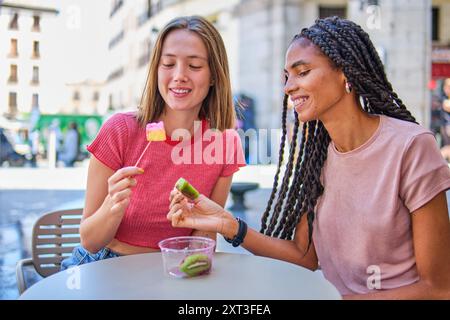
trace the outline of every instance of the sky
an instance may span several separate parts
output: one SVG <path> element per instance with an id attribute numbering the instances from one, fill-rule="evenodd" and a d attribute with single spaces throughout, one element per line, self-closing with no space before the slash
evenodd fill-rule
<path id="1" fill-rule="evenodd" d="M 105 62 L 105 56 L 107 52 L 107 44 L 109 37 L 103 35 L 106 31 L 106 26 L 109 13 L 109 0 L 58 0 L 53 2 L 53 6 L 59 10 L 59 14 L 56 18 L 56 28 L 50 31 L 57 40 L 60 45 L 57 46 L 57 50 L 54 54 L 55 63 L 64 74 L 62 77 L 66 82 L 76 82 L 84 80 L 88 78 L 96 80 L 104 80 L 108 71 Z"/>

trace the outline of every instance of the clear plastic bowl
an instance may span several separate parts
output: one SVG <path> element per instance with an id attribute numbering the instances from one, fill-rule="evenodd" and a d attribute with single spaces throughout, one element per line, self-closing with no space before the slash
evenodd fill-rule
<path id="1" fill-rule="evenodd" d="M 207 274 L 211 271 L 216 242 L 214 240 L 204 237 L 186 236 L 165 239 L 159 242 L 158 245 L 160 247 L 163 259 L 164 270 L 166 274 L 178 278 L 193 277 Z"/>

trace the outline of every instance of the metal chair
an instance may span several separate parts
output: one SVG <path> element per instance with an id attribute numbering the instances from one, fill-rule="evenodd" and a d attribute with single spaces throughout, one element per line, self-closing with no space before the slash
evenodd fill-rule
<path id="1" fill-rule="evenodd" d="M 24 273 L 25 267 L 32 266 L 37 273 L 43 277 L 46 277 L 59 271 L 62 260 L 71 255 L 72 250 L 80 243 L 79 227 L 82 214 L 82 209 L 71 209 L 67 210 L 56 211 L 45 214 L 37 220 L 33 227 L 32 238 L 32 257 L 18 261 L 16 268 L 16 275 L 19 294 L 22 294 L 27 288 Z"/>

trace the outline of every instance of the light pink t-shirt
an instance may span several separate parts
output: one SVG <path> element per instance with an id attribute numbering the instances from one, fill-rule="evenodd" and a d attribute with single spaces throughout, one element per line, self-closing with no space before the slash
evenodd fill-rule
<path id="1" fill-rule="evenodd" d="M 321 178 L 325 189 L 323 194 L 318 200 L 314 225 L 313 240 L 323 274 L 343 295 L 368 293 L 378 289 L 390 289 L 414 283 L 419 279 L 414 255 L 412 233 L 411 213 L 427 203 L 439 193 L 450 188 L 450 169 L 440 153 L 434 137 L 431 132 L 416 124 L 381 115 L 378 128 L 371 138 L 361 146 L 349 152 L 343 153 L 338 152 L 332 141 L 329 146 L 327 159 L 323 169 Z"/>

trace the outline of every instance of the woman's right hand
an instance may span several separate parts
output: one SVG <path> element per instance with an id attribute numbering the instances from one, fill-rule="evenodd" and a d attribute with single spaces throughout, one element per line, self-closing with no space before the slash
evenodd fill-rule
<path id="1" fill-rule="evenodd" d="M 136 179 L 132 177 L 139 174 L 141 174 L 145 171 L 141 168 L 129 166 L 131 167 L 125 167 L 118 170 L 108 179 L 108 194 L 107 198 L 113 214 L 123 215 L 130 201 L 130 197 L 132 192 L 131 188 L 135 187 L 137 183 Z"/>

